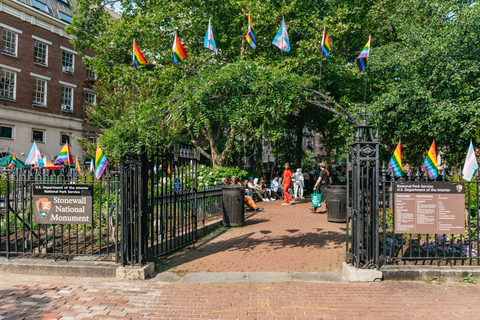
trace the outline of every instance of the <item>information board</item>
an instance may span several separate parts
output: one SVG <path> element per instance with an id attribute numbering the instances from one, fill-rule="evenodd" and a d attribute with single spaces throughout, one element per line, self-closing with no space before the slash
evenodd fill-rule
<path id="1" fill-rule="evenodd" d="M 464 234 L 465 230 L 465 195 L 463 183 L 431 182 L 401 182 L 395 183 L 394 198 L 395 203 L 394 206 L 395 223 L 394 230 L 396 234 Z"/>
<path id="2" fill-rule="evenodd" d="M 93 210 L 93 185 L 63 184 L 65 185 L 53 184 L 33 184 L 33 191 L 34 222 L 38 224 L 92 224 Z"/>
<path id="3" fill-rule="evenodd" d="M 175 178 L 174 183 L 174 191 L 178 193 L 181 189 L 181 180 L 179 178 Z"/>

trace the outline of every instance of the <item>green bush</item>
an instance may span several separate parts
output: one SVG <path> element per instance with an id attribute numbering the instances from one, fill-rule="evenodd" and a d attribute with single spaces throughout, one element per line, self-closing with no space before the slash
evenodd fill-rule
<path id="1" fill-rule="evenodd" d="M 197 169 L 198 177 L 198 188 L 211 187 L 215 187 L 216 183 L 220 183 L 222 178 L 226 177 L 230 177 L 234 176 L 238 178 L 239 181 L 243 183 L 243 179 L 244 180 L 248 178 L 248 172 L 240 168 L 236 167 L 221 167 L 211 168 L 203 165 L 199 165 Z"/>

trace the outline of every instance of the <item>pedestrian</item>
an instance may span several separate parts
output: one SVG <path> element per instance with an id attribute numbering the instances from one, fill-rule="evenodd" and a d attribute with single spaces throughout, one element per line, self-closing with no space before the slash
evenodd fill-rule
<path id="1" fill-rule="evenodd" d="M 282 187 L 284 191 L 284 203 L 281 205 L 289 205 L 293 203 L 294 199 L 290 196 L 289 191 L 290 186 L 291 188 L 293 174 L 291 170 L 290 169 L 289 163 L 285 163 L 285 169 L 283 173 Z"/>
<path id="2" fill-rule="evenodd" d="M 308 169 L 306 169 L 304 173 L 304 188 L 306 193 L 308 189 L 309 191 L 311 187 L 310 174 L 308 173 Z"/>
<path id="3" fill-rule="evenodd" d="M 294 175 L 294 198 L 297 199 L 297 198 L 304 199 L 303 194 L 304 182 L 304 178 L 301 167 L 300 169 L 299 167 Z"/>
<path id="4" fill-rule="evenodd" d="M 326 167 L 325 163 L 321 163 L 320 166 L 320 170 L 319 177 L 313 189 L 313 190 L 318 192 L 321 194 L 321 198 L 322 202 L 325 202 L 325 206 L 326 210 L 325 212 L 327 212 L 328 208 L 326 207 L 327 193 L 327 188 L 329 184 L 330 180 L 329 173 Z M 314 212 L 316 212 L 317 207 L 313 207 L 310 209 Z"/>

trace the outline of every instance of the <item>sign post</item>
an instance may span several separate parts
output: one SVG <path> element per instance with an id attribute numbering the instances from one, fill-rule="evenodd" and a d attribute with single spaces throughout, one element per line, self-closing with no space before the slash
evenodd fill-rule
<path id="1" fill-rule="evenodd" d="M 422 182 L 401 182 L 395 183 L 394 198 L 395 225 L 393 231 L 397 234 L 464 234 L 465 230 L 465 200 L 464 183 Z"/>

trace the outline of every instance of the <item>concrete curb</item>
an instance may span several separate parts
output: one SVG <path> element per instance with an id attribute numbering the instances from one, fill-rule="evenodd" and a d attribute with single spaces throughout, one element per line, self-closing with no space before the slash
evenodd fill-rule
<path id="1" fill-rule="evenodd" d="M 381 271 L 374 269 L 359 269 L 353 266 L 343 262 L 342 267 L 342 274 L 348 281 L 353 282 L 368 282 L 379 281 L 383 279 L 383 275 Z"/>
<path id="2" fill-rule="evenodd" d="M 471 274 L 472 274 L 474 279 L 480 279 L 480 268 L 473 266 L 456 266 L 452 267 L 446 266 L 426 266 L 404 265 L 397 265 L 393 266 L 384 266 L 379 269 L 383 274 L 385 280 L 401 280 L 420 281 L 429 280 L 435 277 L 439 279 L 450 281 L 459 281 Z"/>

